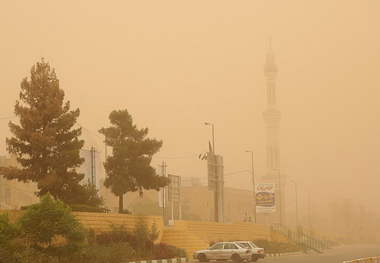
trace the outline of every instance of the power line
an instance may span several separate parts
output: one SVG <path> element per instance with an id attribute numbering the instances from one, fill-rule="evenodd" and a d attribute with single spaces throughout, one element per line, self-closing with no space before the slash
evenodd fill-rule
<path id="1" fill-rule="evenodd" d="M 9 119 L 16 118 L 16 116 L 12 116 L 14 117 L 6 117 L 0 118 L 0 120 Z"/>
<path id="2" fill-rule="evenodd" d="M 166 157 L 156 156 L 152 156 L 152 158 L 168 159 L 184 159 L 197 157 L 200 155 L 198 154 L 196 155 L 187 156 L 177 157 Z"/>
<path id="3" fill-rule="evenodd" d="M 95 136 L 103 140 L 106 139 L 93 132 L 81 125 L 77 122 L 74 124 L 76 124 L 83 129 Z"/>

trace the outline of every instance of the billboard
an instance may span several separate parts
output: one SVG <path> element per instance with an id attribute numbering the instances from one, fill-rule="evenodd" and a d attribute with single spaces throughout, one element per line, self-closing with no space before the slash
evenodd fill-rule
<path id="1" fill-rule="evenodd" d="M 256 213 L 270 213 L 275 212 L 275 184 L 273 183 L 258 183 L 255 190 L 256 204 Z"/>

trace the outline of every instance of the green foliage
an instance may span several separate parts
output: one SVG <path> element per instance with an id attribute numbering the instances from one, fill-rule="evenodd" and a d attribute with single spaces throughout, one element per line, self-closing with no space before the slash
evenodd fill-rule
<path id="1" fill-rule="evenodd" d="M 112 243 L 123 243 L 123 242 L 131 244 L 132 247 L 134 247 L 136 243 L 136 237 L 134 234 L 130 233 L 126 227 L 125 223 L 117 224 L 110 222 L 110 225 L 111 231 L 102 233 L 97 235 L 96 238 L 96 242 L 99 244 L 106 245 Z"/>
<path id="2" fill-rule="evenodd" d="M 126 243 L 112 243 L 107 245 L 98 245 L 85 248 L 80 255 L 78 255 L 76 260 L 73 262 L 78 263 L 89 263 L 87 262 L 96 263 L 116 263 L 132 261 L 135 259 L 135 253 L 131 247 Z"/>
<path id="3" fill-rule="evenodd" d="M 174 251 L 175 255 L 175 257 L 182 258 L 184 258 L 188 256 L 185 250 L 181 248 L 176 247 L 172 245 L 168 245 L 170 249 Z"/>
<path id="4" fill-rule="evenodd" d="M 260 247 L 264 248 L 265 253 L 269 254 L 276 253 L 280 253 L 293 252 L 302 251 L 303 249 L 302 247 L 295 243 L 291 242 L 287 243 L 273 242 L 267 240 L 261 239 L 253 241 L 258 247 Z"/>
<path id="5" fill-rule="evenodd" d="M 96 185 L 89 182 L 83 185 L 86 194 L 86 198 L 83 203 L 88 206 L 93 207 L 100 207 L 104 204 L 104 200 L 102 196 L 99 193 L 99 189 L 96 188 Z"/>
<path id="6" fill-rule="evenodd" d="M 104 165 L 107 175 L 104 184 L 107 188 L 110 188 L 112 193 L 119 197 L 119 212 L 123 211 L 123 195 L 128 192 L 133 192 L 138 191 L 142 196 L 143 190 L 156 189 L 157 191 L 162 187 L 168 184 L 168 178 L 157 175 L 156 170 L 150 166 L 152 157 L 162 146 L 162 142 L 155 139 L 149 139 L 145 138 L 148 133 L 148 128 L 139 130 L 133 123 L 132 117 L 127 110 L 120 110 L 118 111 L 112 111 L 109 116 L 111 126 L 109 127 L 100 129 L 99 132 L 104 135 L 106 144 L 112 147 L 113 151 L 113 155 L 108 157 Z"/>
<path id="7" fill-rule="evenodd" d="M 104 211 L 104 209 L 99 207 L 95 207 L 86 205 L 76 204 L 68 204 L 72 211 L 79 212 L 88 212 L 103 213 Z"/>
<path id="8" fill-rule="evenodd" d="M 14 262 L 21 263 L 60 263 L 69 262 L 66 260 L 64 260 L 56 255 L 52 255 L 38 249 L 30 247 L 25 247 L 25 248 L 21 250 L 16 254 Z"/>
<path id="9" fill-rule="evenodd" d="M 124 243 L 118 243 L 120 244 L 99 245 L 84 247 L 81 251 L 74 254 L 64 254 L 58 255 L 50 253 L 46 253 L 46 251 L 35 249 L 30 247 L 26 247 L 18 253 L 16 258 L 14 262 L 21 263 L 73 263 L 71 262 L 80 263 L 118 263 L 122 262 L 131 261 L 135 258 L 135 254 L 132 248 L 128 244 Z"/>
<path id="10" fill-rule="evenodd" d="M 87 242 L 87 245 L 92 246 L 94 246 L 96 243 L 96 234 L 94 229 L 90 227 L 88 230 L 86 238 Z"/>
<path id="11" fill-rule="evenodd" d="M 120 212 L 119 210 L 119 213 L 124 214 L 132 214 L 132 212 L 127 209 L 122 209 L 124 210 Z"/>
<path id="12" fill-rule="evenodd" d="M 19 236 L 19 229 L 16 224 L 13 224 L 10 219 L 10 217 L 8 213 L 1 213 L 0 216 L 0 263 L 11 262 L 14 256 L 14 250 L 11 243 L 13 239 Z"/>
<path id="13" fill-rule="evenodd" d="M 31 181 L 36 182 L 39 190 L 38 195 L 42 196 L 49 192 L 53 196 L 69 203 L 77 198 L 81 201 L 86 192 L 79 183 L 85 175 L 76 173 L 77 168 L 83 163 L 84 159 L 80 157 L 80 149 L 84 146 L 84 141 L 77 138 L 81 135 L 81 128 L 72 129 L 80 113 L 78 109 L 70 112 L 70 101 L 64 102 L 64 91 L 60 89 L 58 80 L 54 70 L 43 60 L 32 67 L 30 79 L 24 78 L 21 83 L 21 91 L 15 105 L 14 112 L 19 119 L 20 125 L 10 122 L 9 127 L 14 137 L 6 139 L 7 151 L 17 156 L 17 160 L 21 167 L 0 167 L 0 173 L 10 180 L 15 179 L 25 182 Z"/>
<path id="14" fill-rule="evenodd" d="M 176 253 L 175 252 L 171 247 L 164 243 L 159 243 L 154 246 L 154 255 L 155 259 L 165 259 L 174 258 L 176 257 Z"/>
<path id="15" fill-rule="evenodd" d="M 149 235 L 149 239 L 153 242 L 157 240 L 159 236 L 160 232 L 158 231 L 157 226 L 156 220 L 154 220 L 154 221 L 151 228 Z"/>
<path id="16" fill-rule="evenodd" d="M 39 249 L 44 249 L 48 248 L 52 250 L 54 247 L 53 241 L 60 237 L 65 239 L 65 249 L 71 251 L 77 251 L 81 246 L 85 238 L 85 231 L 83 227 L 75 217 L 71 213 L 69 208 L 64 203 L 59 200 L 54 200 L 49 193 L 42 197 L 40 202 L 29 207 L 28 210 L 17 220 L 20 224 L 23 235 L 28 244 L 31 244 L 31 246 Z"/>
<path id="17" fill-rule="evenodd" d="M 141 217 L 137 219 L 133 232 L 137 239 L 137 249 L 138 251 L 142 251 L 146 250 L 146 240 L 150 239 L 149 238 L 149 230 L 147 222 Z"/>

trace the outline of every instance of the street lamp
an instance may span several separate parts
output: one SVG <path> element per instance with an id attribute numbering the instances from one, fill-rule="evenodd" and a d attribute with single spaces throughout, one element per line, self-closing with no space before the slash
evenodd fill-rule
<path id="1" fill-rule="evenodd" d="M 219 200 L 218 196 L 218 192 L 222 189 L 217 185 L 219 185 L 219 181 L 218 179 L 215 185 L 214 198 L 215 216 L 215 222 L 219 222 L 219 214 L 218 216 L 219 208 L 219 204 L 218 200 Z M 213 143 L 212 148 L 212 153 L 215 155 L 214 135 L 214 124 L 206 122 L 203 123 L 206 125 L 211 125 L 212 127 L 212 139 Z M 215 175 L 217 175 L 217 168 L 215 165 Z M 216 162 L 216 159 L 215 160 Z"/>
<path id="2" fill-rule="evenodd" d="M 297 182 L 295 181 L 290 181 L 295 183 L 295 189 L 296 205 L 296 229 L 298 229 L 298 205 L 297 190 Z"/>
<path id="3" fill-rule="evenodd" d="M 280 169 L 275 169 L 277 168 L 273 169 L 278 171 L 279 183 L 279 196 L 280 212 L 280 223 L 282 226 L 282 202 L 281 198 L 282 200 L 281 191 L 281 180 Z"/>
<path id="4" fill-rule="evenodd" d="M 309 231 L 311 231 L 311 224 L 310 209 L 310 194 L 309 190 L 306 190 L 304 191 L 308 193 L 308 217 L 309 221 L 308 219 L 309 223 Z"/>
<path id="5" fill-rule="evenodd" d="M 215 154 L 215 150 L 214 137 L 214 124 L 210 123 L 204 122 L 205 125 L 211 125 L 212 127 L 212 138 L 213 146 L 212 153 Z"/>
<path id="6" fill-rule="evenodd" d="M 255 186 L 254 169 L 254 162 L 253 155 L 253 151 L 246 150 L 247 153 L 251 153 L 251 158 L 252 174 L 253 191 L 253 198 L 254 196 L 253 203 L 254 219 L 254 223 L 256 223 L 256 203 Z"/>

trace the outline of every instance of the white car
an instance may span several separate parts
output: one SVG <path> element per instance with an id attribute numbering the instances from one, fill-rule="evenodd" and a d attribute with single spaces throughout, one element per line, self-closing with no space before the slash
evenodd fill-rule
<path id="1" fill-rule="evenodd" d="M 252 261 L 255 262 L 259 259 L 264 259 L 266 255 L 264 252 L 264 248 L 261 248 L 257 247 L 257 245 L 252 242 L 248 241 L 236 241 L 234 242 L 244 247 L 252 250 Z"/>
<path id="2" fill-rule="evenodd" d="M 252 250 L 236 243 L 237 242 L 219 242 L 207 249 L 195 251 L 192 257 L 200 262 L 207 262 L 210 260 L 215 260 L 220 261 L 231 260 L 235 263 L 241 262 L 244 260 L 251 261 L 252 257 Z"/>

